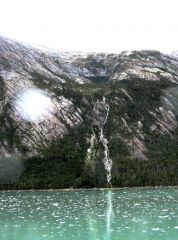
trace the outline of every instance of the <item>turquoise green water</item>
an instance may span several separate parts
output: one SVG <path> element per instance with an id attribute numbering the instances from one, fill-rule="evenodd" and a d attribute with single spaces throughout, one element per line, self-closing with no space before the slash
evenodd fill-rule
<path id="1" fill-rule="evenodd" d="M 64 240 L 146 240 L 168 240 L 178 240 L 178 189 L 171 189 L 161 188 L 163 189 L 141 190 L 89 191 L 63 192 L 13 192 L 10 193 L 0 192 L 0 240 L 39 240 L 43 239 Z"/>

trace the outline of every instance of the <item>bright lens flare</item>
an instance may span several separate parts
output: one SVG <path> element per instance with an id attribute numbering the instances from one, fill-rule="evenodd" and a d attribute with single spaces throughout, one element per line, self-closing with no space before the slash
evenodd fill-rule
<path id="1" fill-rule="evenodd" d="M 51 100 L 44 91 L 36 89 L 29 89 L 27 90 L 26 90 L 22 93 L 19 94 L 18 99 L 15 103 L 15 108 L 22 118 L 28 121 L 35 122 L 41 122 L 45 120 L 47 118 L 49 118 L 54 108 L 54 106 Z"/>

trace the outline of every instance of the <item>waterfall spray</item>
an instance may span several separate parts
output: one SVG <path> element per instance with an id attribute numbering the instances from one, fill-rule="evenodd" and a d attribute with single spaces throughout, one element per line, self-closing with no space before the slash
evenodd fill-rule
<path id="1" fill-rule="evenodd" d="M 103 98 L 103 104 L 105 108 L 106 112 L 106 116 L 102 125 L 100 128 L 100 141 L 102 144 L 104 148 L 104 156 L 103 161 L 107 176 L 107 182 L 110 186 L 111 185 L 111 181 L 112 175 L 111 176 L 112 164 L 112 160 L 109 156 L 108 142 L 107 138 L 104 136 L 104 132 L 103 129 L 108 118 L 110 107 L 109 109 L 109 104 L 106 104 L 106 100 L 104 96 Z"/>

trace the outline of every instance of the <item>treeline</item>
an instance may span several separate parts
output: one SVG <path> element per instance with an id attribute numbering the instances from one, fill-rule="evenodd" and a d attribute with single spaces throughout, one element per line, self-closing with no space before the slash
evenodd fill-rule
<path id="1" fill-rule="evenodd" d="M 57 142 L 44 152 L 42 157 L 33 157 L 25 160 L 24 163 L 25 170 L 18 182 L 12 183 L 0 184 L 0 189 L 46 189 L 75 188 L 107 187 L 106 176 L 104 168 L 102 165 L 102 159 L 98 157 L 97 164 L 100 163 L 94 176 L 89 168 L 87 172 L 84 168 L 86 153 L 88 145 L 85 140 L 85 129 L 78 131 L 78 135 L 73 133 L 73 132 L 63 139 Z M 151 186 L 170 185 L 178 185 L 178 159 L 177 161 L 178 153 L 178 133 L 176 133 L 175 138 L 171 139 L 168 137 L 158 137 L 148 142 L 147 146 L 149 150 L 147 156 L 150 160 L 136 160 L 129 157 L 126 147 L 120 143 L 119 143 L 111 148 L 111 156 L 113 160 L 112 179 L 112 186 L 115 187 Z"/>
<path id="2" fill-rule="evenodd" d="M 127 80 L 102 88 L 94 93 L 92 89 L 78 89 L 72 92 L 72 85 L 63 89 L 63 93 L 65 97 L 74 99 L 75 106 L 86 108 L 83 124 L 74 129 L 69 129 L 69 133 L 62 138 L 55 141 L 47 148 L 41 150 L 41 155 L 29 158 L 24 158 L 23 163 L 24 167 L 24 171 L 18 181 L 0 182 L 0 189 L 48 189 L 71 188 L 107 187 L 106 174 L 102 161 L 103 157 L 103 150 L 99 140 L 99 136 L 97 136 L 96 154 L 93 166 L 89 167 L 85 165 L 87 150 L 90 145 L 88 140 L 91 136 L 92 111 L 93 107 L 92 103 L 98 99 L 102 99 L 103 94 L 107 95 L 107 100 L 110 104 L 110 112 L 104 129 L 104 133 L 108 140 L 110 155 L 113 161 L 112 174 L 112 187 L 119 187 L 148 186 L 171 185 L 178 185 L 178 130 L 172 132 L 172 136 L 156 134 L 152 134 L 149 129 L 155 119 L 148 113 L 161 105 L 161 98 L 164 90 L 171 84 L 164 80 L 159 82 L 134 79 L 127 81 Z M 130 140 L 136 134 L 137 128 L 137 124 L 140 119 L 143 125 L 144 141 L 145 147 L 149 150 L 145 154 L 149 160 L 143 160 L 133 159 L 127 146 L 122 139 Z M 122 117 L 127 121 L 128 126 L 132 126 L 133 133 L 123 128 Z M 5 133 L 10 134 L 9 140 L 15 135 L 16 130 L 14 125 L 14 128 Z M 121 88 L 126 89 L 132 100 L 121 91 Z M 61 90 L 56 90 L 60 96 Z M 18 144 L 20 144 L 19 139 L 17 139 Z"/>

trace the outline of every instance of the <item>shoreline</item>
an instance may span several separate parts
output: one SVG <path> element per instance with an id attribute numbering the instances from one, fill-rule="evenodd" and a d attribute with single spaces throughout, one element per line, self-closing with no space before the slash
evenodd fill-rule
<path id="1" fill-rule="evenodd" d="M 152 186 L 134 187 L 121 187 L 99 188 L 75 188 L 57 189 L 25 189 L 17 190 L 19 189 L 13 190 L 0 190 L 0 192 L 74 192 L 91 191 L 109 191 L 126 190 L 143 190 L 160 189 L 164 188 L 169 189 L 178 189 L 178 185 L 174 185 L 176 186 Z"/>

